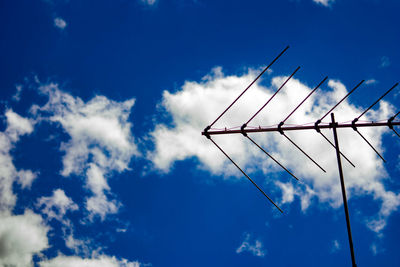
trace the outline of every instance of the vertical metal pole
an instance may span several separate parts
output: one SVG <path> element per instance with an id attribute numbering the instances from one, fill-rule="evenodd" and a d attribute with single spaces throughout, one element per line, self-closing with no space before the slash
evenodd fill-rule
<path id="1" fill-rule="evenodd" d="M 344 207 L 346 218 L 348 236 L 351 255 L 352 262 L 352 266 L 355 267 L 357 266 L 355 260 L 353 244 L 351 231 L 349 215 L 347 201 L 345 186 L 342 167 L 340 154 L 339 145 L 336 128 L 337 124 L 336 124 L 334 116 L 334 113 L 331 113 L 332 125 L 333 132 L 336 149 L 337 160 L 341 185 L 342 194 Z"/>

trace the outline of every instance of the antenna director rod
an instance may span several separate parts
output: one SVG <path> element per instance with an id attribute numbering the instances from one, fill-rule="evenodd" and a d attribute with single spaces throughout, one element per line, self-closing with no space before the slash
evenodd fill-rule
<path id="1" fill-rule="evenodd" d="M 281 213 L 283 213 L 282 209 L 261 189 L 243 170 L 228 156 L 225 152 L 213 139 L 209 138 L 212 143 L 231 161 L 240 171 L 260 192 L 278 209 Z"/>
<path id="2" fill-rule="evenodd" d="M 209 135 L 236 134 L 248 133 L 265 132 L 279 132 L 280 130 L 284 131 L 305 130 L 315 130 L 315 125 L 308 125 L 304 126 L 300 125 L 301 126 L 291 126 L 273 127 L 269 127 L 261 128 L 263 127 L 255 128 L 251 129 L 251 128 L 247 129 L 227 130 L 213 130 L 205 132 L 203 130 L 202 135 Z M 335 128 L 351 128 L 355 125 L 357 127 L 388 127 L 390 123 L 386 122 L 370 122 L 366 123 L 355 123 L 354 125 L 351 123 L 338 123 Z M 317 128 L 324 129 L 330 129 L 333 127 L 329 124 L 320 124 Z M 400 126 L 400 121 L 393 121 L 390 125 L 396 126 Z"/>
<path id="3" fill-rule="evenodd" d="M 394 85 L 384 94 L 369 107 L 360 115 L 357 117 L 357 121 L 359 119 L 368 111 L 376 104 L 391 91 L 399 84 L 397 83 Z"/>
<path id="4" fill-rule="evenodd" d="M 330 113 L 340 104 L 351 94 L 365 81 L 363 80 L 358 84 L 344 97 L 333 107 L 318 121 L 321 121 Z"/>
<path id="5" fill-rule="evenodd" d="M 278 89 L 269 99 L 252 117 L 244 124 L 244 125 L 248 126 L 246 125 L 255 118 L 265 107 L 277 94 L 286 84 L 294 75 L 300 68 L 301 67 L 297 67 L 296 69 L 285 81 Z"/>
<path id="6" fill-rule="evenodd" d="M 259 75 L 258 75 L 254 81 L 250 83 L 246 89 L 227 107 L 209 126 L 207 128 L 211 127 L 226 113 L 228 109 L 230 109 L 233 104 L 235 104 L 236 101 L 252 86 L 275 62 L 278 58 L 282 56 L 282 54 L 290 47 L 288 46 L 269 64 Z"/>
<path id="7" fill-rule="evenodd" d="M 308 94 L 306 98 L 304 98 L 302 102 L 281 122 L 285 123 L 292 114 L 307 100 L 321 85 L 329 78 L 327 77 L 325 77 L 312 91 Z"/>

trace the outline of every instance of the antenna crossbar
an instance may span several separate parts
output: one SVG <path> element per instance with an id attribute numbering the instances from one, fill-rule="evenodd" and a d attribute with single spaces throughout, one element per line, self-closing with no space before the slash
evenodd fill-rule
<path id="1" fill-rule="evenodd" d="M 241 129 L 237 129 L 215 130 L 203 131 L 201 135 L 208 136 L 214 135 L 233 134 L 251 133 L 264 132 L 280 132 L 280 130 L 284 131 L 307 130 L 315 130 L 315 125 L 296 125 L 294 126 L 270 127 L 247 128 Z M 349 123 L 338 123 L 336 128 L 351 128 L 355 125 L 357 128 L 364 127 L 388 127 L 390 123 L 386 122 L 360 122 L 355 124 Z M 318 125 L 318 129 L 331 129 L 333 125 L 329 124 L 322 124 Z M 393 121 L 390 125 L 396 126 L 400 126 L 400 121 Z"/>

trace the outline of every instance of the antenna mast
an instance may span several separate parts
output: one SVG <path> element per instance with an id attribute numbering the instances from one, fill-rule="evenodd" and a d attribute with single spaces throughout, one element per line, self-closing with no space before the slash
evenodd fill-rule
<path id="1" fill-rule="evenodd" d="M 317 162 L 284 133 L 309 130 L 314 130 L 318 133 L 335 149 L 336 153 L 340 181 L 344 206 L 351 258 L 353 267 L 357 267 L 355 259 L 346 194 L 344 176 L 341 161 L 341 156 L 354 167 L 356 166 L 340 151 L 337 130 L 344 128 L 352 128 L 375 152 L 384 162 L 386 162 L 382 156 L 363 135 L 359 132 L 358 128 L 381 127 L 387 127 L 400 137 L 400 134 L 393 128 L 400 125 L 400 120 L 395 120 L 400 113 L 400 111 L 390 118 L 385 122 L 358 122 L 359 119 L 384 97 L 396 87 L 398 83 L 394 85 L 370 106 L 350 123 L 339 123 L 335 121 L 333 110 L 339 105 L 365 81 L 363 80 L 359 83 L 323 116 L 312 125 L 284 125 L 287 120 L 329 77 L 326 77 L 305 97 L 287 117 L 276 126 L 272 127 L 247 128 L 248 124 L 262 111 L 279 92 L 301 67 L 298 67 L 285 81 L 260 109 L 245 123 L 238 129 L 234 130 L 225 128 L 224 130 L 212 129 L 212 127 L 236 102 L 271 66 L 274 63 L 285 53 L 289 46 L 287 46 L 256 78 L 210 125 L 205 128 L 201 134 L 210 140 L 243 174 L 282 214 L 282 209 L 240 168 L 212 138 L 214 135 L 237 134 L 241 134 L 248 139 L 290 175 L 297 180 L 299 180 L 296 176 L 280 163 L 270 154 L 250 137 L 248 134 L 266 132 L 278 132 L 287 139 L 320 169 L 324 172 L 327 172 Z M 334 145 L 321 131 L 321 129 L 331 129 L 334 137 Z M 331 116 L 331 123 L 321 122 L 330 114 Z"/>

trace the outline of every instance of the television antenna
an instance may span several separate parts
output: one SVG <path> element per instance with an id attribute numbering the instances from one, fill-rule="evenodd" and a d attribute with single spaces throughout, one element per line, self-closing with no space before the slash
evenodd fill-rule
<path id="1" fill-rule="evenodd" d="M 284 120 L 279 123 L 277 127 L 266 127 L 250 128 L 246 126 L 263 110 L 295 74 L 301 67 L 297 67 L 293 72 L 282 84 L 277 90 L 253 116 L 238 129 L 213 129 L 212 127 L 238 100 L 245 93 L 249 90 L 254 83 L 287 51 L 289 47 L 288 45 L 279 55 L 274 58 L 271 62 L 242 92 L 213 122 L 205 128 L 201 134 L 211 141 L 265 197 L 282 213 L 282 209 L 258 186 L 212 138 L 213 135 L 241 134 L 248 139 L 292 177 L 298 181 L 298 178 L 269 153 L 252 139 L 249 135 L 250 133 L 273 132 L 278 132 L 292 144 L 320 169 L 324 172 L 327 172 L 319 164 L 290 138 L 284 132 L 293 132 L 303 130 L 314 130 L 335 149 L 336 153 L 340 182 L 348 236 L 350 253 L 353 267 L 357 267 L 355 259 L 346 192 L 343 170 L 341 161 L 342 157 L 354 167 L 356 166 L 340 151 L 337 129 L 352 128 L 384 162 L 386 162 L 384 158 L 364 136 L 360 133 L 359 129 L 373 127 L 387 127 L 400 137 L 394 126 L 400 126 L 400 121 L 398 118 L 400 111 L 384 122 L 376 122 L 372 121 L 366 122 L 359 122 L 359 119 L 364 115 L 383 98 L 393 90 L 399 83 L 395 84 L 357 117 L 353 119 L 351 123 L 345 122 L 344 123 L 336 122 L 333 111 L 339 105 L 351 94 L 359 87 L 363 84 L 364 80 L 360 82 L 323 116 L 312 125 L 285 125 L 285 123 L 302 104 L 329 78 L 325 77 L 296 107 Z M 334 138 L 334 143 L 329 140 L 321 131 L 326 129 L 332 130 Z M 323 120 L 330 114 L 331 119 L 329 123 Z"/>

